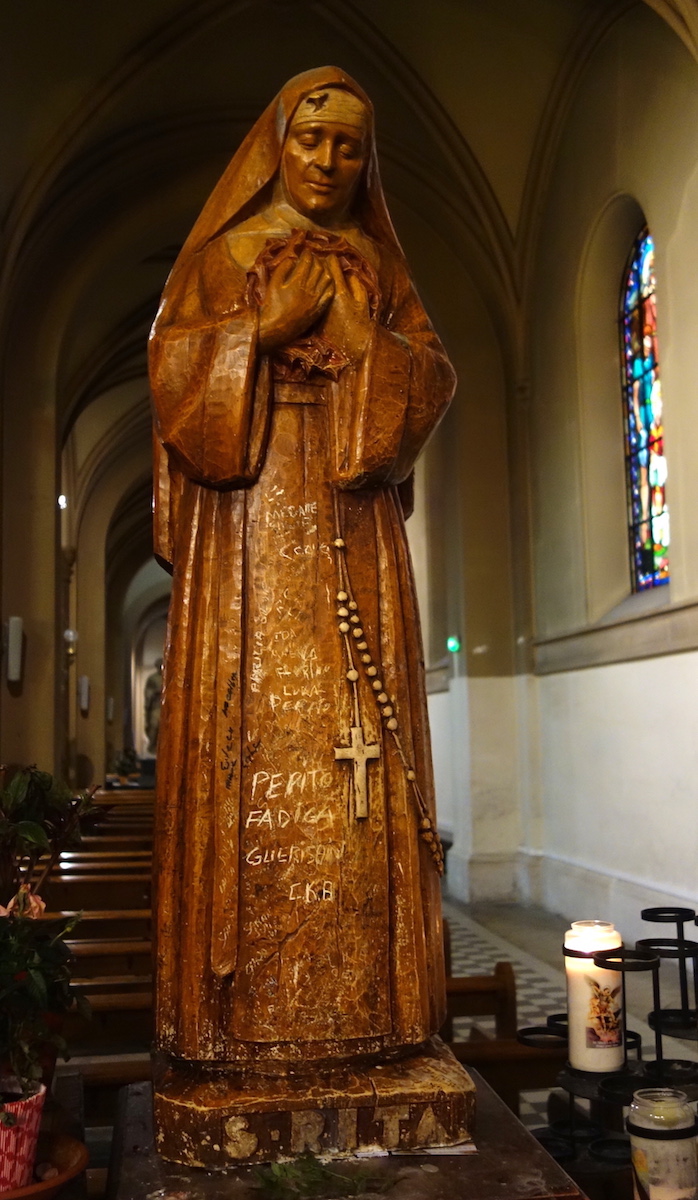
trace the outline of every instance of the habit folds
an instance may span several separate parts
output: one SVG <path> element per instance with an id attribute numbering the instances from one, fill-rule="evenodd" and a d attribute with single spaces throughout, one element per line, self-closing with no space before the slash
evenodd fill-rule
<path id="1" fill-rule="evenodd" d="M 444 1008 L 440 907 L 431 769 L 418 618 L 400 492 L 453 391 L 453 371 L 416 295 L 385 209 L 371 136 L 348 230 L 324 231 L 272 193 L 288 123 L 300 102 L 320 88 L 341 87 L 371 107 L 353 81 L 331 67 L 292 80 L 250 133 L 197 222 L 168 283 L 151 339 L 151 377 L 156 429 L 156 550 L 172 566 L 173 581 L 157 771 L 157 1039 L 160 1049 L 192 1062 L 267 1063 L 352 1058 L 420 1044 L 440 1027 Z M 358 279 L 365 290 L 372 324 L 363 356 L 353 361 L 327 336 L 323 321 L 271 355 L 260 350 L 260 307 L 269 278 L 283 256 L 300 254 L 306 245 L 315 255 L 334 255 L 345 278 Z"/>

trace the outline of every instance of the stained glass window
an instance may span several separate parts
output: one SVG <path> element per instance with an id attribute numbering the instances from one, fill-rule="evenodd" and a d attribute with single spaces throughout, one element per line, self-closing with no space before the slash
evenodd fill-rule
<path id="1" fill-rule="evenodd" d="M 621 300 L 622 360 L 624 407 L 626 472 L 630 550 L 633 592 L 669 583 L 669 513 L 666 500 L 667 465 L 664 453 L 662 407 L 657 331 L 656 286 L 654 267 L 654 242 L 646 227 L 636 238 L 624 277 Z"/>

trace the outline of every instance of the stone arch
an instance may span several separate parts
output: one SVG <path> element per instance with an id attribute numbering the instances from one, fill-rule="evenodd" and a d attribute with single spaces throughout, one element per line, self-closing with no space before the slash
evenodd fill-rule
<path id="1" fill-rule="evenodd" d="M 593 624 L 628 596 L 630 589 L 627 534 L 627 507 L 625 487 L 624 443 L 620 379 L 618 308 L 623 272 L 635 237 L 646 221 L 638 201 L 626 193 L 610 197 L 590 229 L 579 264 L 574 319 L 576 326 L 581 473 L 587 616 Z"/>
<path id="2" fill-rule="evenodd" d="M 195 31 L 192 7 L 169 29 L 163 27 L 88 98 L 64 132 L 55 155 L 39 167 L 15 205 L 10 221 L 10 250 L 4 295 L 13 294 L 6 373 L 17 375 L 16 395 L 40 397 L 51 423 L 35 413 L 29 423 L 41 426 L 43 487 L 40 502 L 48 574 L 57 560 L 56 521 L 50 507 L 55 503 L 58 449 L 83 411 L 122 388 L 143 386 L 146 333 L 171 255 L 231 150 L 248 126 L 258 106 L 243 96 L 224 106 L 213 104 L 164 116 L 119 120 L 136 83 L 169 65 Z M 462 458 L 445 432 L 430 448 L 431 479 L 443 474 L 444 454 L 449 454 L 450 490 L 430 505 L 433 521 L 448 521 L 454 530 L 447 563 L 436 565 L 434 591 L 461 595 L 462 542 L 489 542 L 491 584 L 504 597 L 497 606 L 505 622 L 495 641 L 509 641 L 510 582 L 506 426 L 507 389 L 516 372 L 512 331 L 516 302 L 510 236 L 482 171 L 449 117 L 385 38 L 346 5 L 323 6 L 335 48 L 344 36 L 355 57 L 361 40 L 366 74 L 380 78 L 384 96 L 410 111 L 424 133 L 423 146 L 411 144 L 386 124 L 383 152 L 388 191 L 401 214 L 402 234 L 428 305 L 460 365 L 464 383 L 449 431 L 462 440 L 464 426 L 481 430 L 477 442 L 488 450 L 476 461 L 486 496 L 482 509 L 497 514 L 497 537 L 467 521 L 461 496 Z M 137 435 L 122 422 L 114 425 L 111 450 L 146 454 L 147 431 L 139 418 Z M 10 423 L 5 463 L 20 461 L 28 452 L 25 422 Z M 197 7 L 197 37 L 207 23 L 221 23 L 231 15 L 230 4 L 212 3 Z M 142 277 L 129 293 L 120 273 L 123 258 L 137 254 Z M 21 706 L 13 705 L 10 718 L 20 737 L 31 745 L 34 733 Z M 446 265 L 451 281 L 447 305 L 430 265 L 437 258 Z M 39 387 L 32 378 L 29 353 L 14 354 L 14 346 L 29 342 L 42 367 Z M 467 348 L 489 347 L 474 381 Z M 39 338 L 33 321 L 38 306 L 47 315 Z M 480 548 L 467 546 L 467 563 L 483 562 Z M 48 704 L 51 664 L 43 680 L 43 703 Z M 124 303 L 105 303 L 123 286 Z M 45 625 L 56 599 L 46 596 Z M 52 482 L 44 469 L 50 457 L 54 461 Z M 473 577 L 471 592 L 482 591 L 482 580 Z M 496 457 L 496 470 L 487 470 L 486 456 Z M 27 491 L 18 478 L 17 505 Z M 497 567 L 491 562 L 494 543 L 499 546 Z M 468 622 L 477 638 L 478 616 Z M 94 495 L 106 495 L 101 483 Z"/>

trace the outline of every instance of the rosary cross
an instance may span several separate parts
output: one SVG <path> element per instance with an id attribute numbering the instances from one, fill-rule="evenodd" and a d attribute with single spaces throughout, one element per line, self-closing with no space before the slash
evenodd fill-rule
<path id="1" fill-rule="evenodd" d="M 367 761 L 380 758 L 381 749 L 379 744 L 365 744 L 363 734 L 363 728 L 359 726 L 351 727 L 351 747 L 341 747 L 335 748 L 335 760 L 353 760 L 354 795 L 355 803 L 355 819 L 365 819 L 368 815 L 368 798 Z"/>

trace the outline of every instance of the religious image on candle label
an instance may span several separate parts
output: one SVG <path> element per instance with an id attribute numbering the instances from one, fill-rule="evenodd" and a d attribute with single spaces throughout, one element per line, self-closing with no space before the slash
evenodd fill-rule
<path id="1" fill-rule="evenodd" d="M 614 988 L 603 987 L 591 976 L 584 977 L 591 990 L 587 1015 L 586 1036 L 586 1047 L 599 1049 L 619 1047 L 622 1042 L 622 1014 L 618 998 L 621 991 L 621 985 Z"/>

